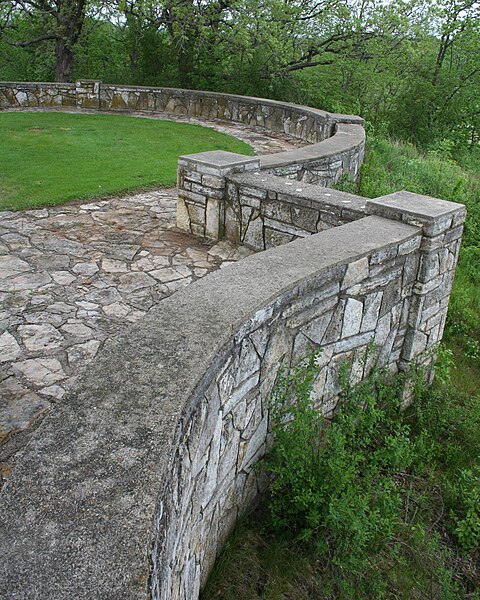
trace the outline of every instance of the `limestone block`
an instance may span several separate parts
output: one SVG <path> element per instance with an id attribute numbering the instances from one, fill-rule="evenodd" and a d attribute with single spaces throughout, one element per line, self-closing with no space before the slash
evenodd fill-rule
<path id="1" fill-rule="evenodd" d="M 406 335 L 405 344 L 402 353 L 402 359 L 410 360 L 425 350 L 427 346 L 428 339 L 427 335 L 417 330 L 409 330 Z"/>
<path id="2" fill-rule="evenodd" d="M 259 382 L 259 370 L 247 378 L 240 383 L 236 385 L 234 390 L 229 394 L 225 401 L 224 410 L 226 412 L 230 412 L 240 401 L 244 401 L 249 394 L 255 389 Z"/>
<path id="3" fill-rule="evenodd" d="M 223 190 L 225 186 L 225 180 L 223 177 L 208 175 L 201 176 L 201 183 L 207 187 L 212 188 L 218 190 Z"/>
<path id="4" fill-rule="evenodd" d="M 193 203 L 201 205 L 205 205 L 207 200 L 206 194 L 195 193 L 185 189 L 179 189 L 179 196 L 183 196 L 184 200 L 189 201 L 189 203 Z"/>
<path id="5" fill-rule="evenodd" d="M 234 243 L 240 243 L 241 237 L 240 224 L 240 220 L 237 212 L 235 212 L 231 205 L 227 204 L 225 206 L 225 219 L 224 226 L 225 238 L 229 240 Z"/>
<path id="6" fill-rule="evenodd" d="M 342 338 L 358 334 L 361 326 L 363 315 L 363 303 L 360 301 L 352 298 L 348 298 L 345 307 L 342 331 Z"/>
<path id="7" fill-rule="evenodd" d="M 240 443 L 240 431 L 234 428 L 233 423 L 233 416 L 231 425 L 225 422 L 222 431 L 222 436 L 218 474 L 219 483 L 220 482 L 224 481 L 228 475 L 228 474 L 236 471 L 238 454 Z"/>
<path id="8" fill-rule="evenodd" d="M 254 187 L 250 186 L 242 185 L 240 190 L 242 194 L 246 196 L 261 199 L 265 199 L 267 196 L 267 191 L 259 187 L 259 188 Z"/>
<path id="9" fill-rule="evenodd" d="M 369 272 L 369 262 L 367 257 L 364 258 L 349 264 L 342 284 L 342 289 L 348 288 L 364 280 L 368 276 Z"/>
<path id="10" fill-rule="evenodd" d="M 11 361 L 17 358 L 21 353 L 21 349 L 15 338 L 8 332 L 4 332 L 0 337 L 0 363 Z"/>
<path id="11" fill-rule="evenodd" d="M 342 330 L 343 319 L 346 300 L 342 299 L 338 303 L 331 320 L 329 324 L 322 340 L 323 344 L 328 344 L 337 341 L 340 337 Z"/>
<path id="12" fill-rule="evenodd" d="M 427 282 L 439 276 L 441 271 L 440 270 L 440 250 L 433 253 L 426 254 L 422 254 L 420 260 L 420 265 L 418 275 L 418 280 L 422 282 Z"/>
<path id="13" fill-rule="evenodd" d="M 375 292 L 366 296 L 364 303 L 364 313 L 360 329 L 360 332 L 374 331 L 378 321 L 383 295 L 383 291 Z"/>
<path id="14" fill-rule="evenodd" d="M 255 347 L 256 352 L 261 358 L 264 356 L 268 342 L 269 334 L 268 330 L 266 326 L 262 326 L 254 331 L 249 336 Z"/>
<path id="15" fill-rule="evenodd" d="M 260 209 L 261 205 L 261 203 L 260 199 L 253 197 L 247 196 L 240 192 L 239 201 L 241 205 L 245 205 L 253 208 Z"/>
<path id="16" fill-rule="evenodd" d="M 288 203 L 281 202 L 278 200 L 265 200 L 262 205 L 263 209 L 264 215 L 270 219 L 276 221 L 280 221 L 284 223 L 292 223 L 292 218 L 290 204 Z"/>
<path id="17" fill-rule="evenodd" d="M 238 470 L 248 471 L 255 459 L 259 455 L 264 451 L 266 438 L 268 429 L 268 415 L 265 415 L 249 440 L 241 443 L 238 456 L 238 464 L 237 466 Z"/>
<path id="18" fill-rule="evenodd" d="M 302 229 L 289 224 L 274 220 L 264 216 L 264 222 L 266 227 L 276 230 L 282 233 L 289 234 L 296 237 L 306 237 L 311 234 Z"/>
<path id="19" fill-rule="evenodd" d="M 283 313 L 287 318 L 286 324 L 289 329 L 296 329 L 300 327 L 304 328 L 306 324 L 309 330 L 316 339 L 319 333 L 313 334 L 312 330 L 308 325 L 316 322 L 317 318 L 332 310 L 337 304 L 338 284 L 336 285 L 328 286 L 319 292 L 318 297 L 318 301 L 309 306 L 311 302 L 312 296 L 306 298 L 305 305 L 300 301 L 295 301 L 292 306 L 285 310 Z"/>
<path id="20" fill-rule="evenodd" d="M 193 224 L 205 225 L 205 208 L 206 207 L 191 203 L 186 204 L 190 221 Z"/>
<path id="21" fill-rule="evenodd" d="M 64 337 L 60 334 L 56 328 L 48 324 L 41 325 L 23 325 L 18 328 L 18 332 L 27 350 L 35 352 L 35 351 L 50 350 L 60 347 L 64 339 Z"/>
<path id="22" fill-rule="evenodd" d="M 205 236 L 209 239 L 216 241 L 220 239 L 220 214 L 221 202 L 217 198 L 209 197 L 207 201 L 206 210 L 206 215 Z"/>
<path id="23" fill-rule="evenodd" d="M 258 217 L 249 220 L 247 228 L 243 237 L 243 243 L 249 247 L 254 248 L 258 250 L 262 250 L 266 247 L 266 243 L 264 240 L 264 224 L 262 218 L 258 216 Z M 243 214 L 244 209 L 242 209 Z"/>
<path id="24" fill-rule="evenodd" d="M 214 432 L 210 446 L 209 459 L 207 464 L 206 477 L 203 487 L 201 506 L 204 510 L 209 503 L 216 490 L 217 484 L 219 457 L 220 459 L 220 450 L 223 415 L 222 410 L 218 414 Z"/>
<path id="25" fill-rule="evenodd" d="M 293 207 L 291 212 L 292 216 L 292 222 L 296 227 L 307 231 L 313 233 L 317 232 L 317 223 L 319 218 L 319 214 L 318 210 L 312 208 L 302 207 Z"/>
<path id="26" fill-rule="evenodd" d="M 260 367 L 260 358 L 257 353 L 254 344 L 249 338 L 244 338 L 241 343 L 241 347 L 238 359 L 235 364 L 234 386 L 236 386 L 243 382 L 259 371 Z"/>

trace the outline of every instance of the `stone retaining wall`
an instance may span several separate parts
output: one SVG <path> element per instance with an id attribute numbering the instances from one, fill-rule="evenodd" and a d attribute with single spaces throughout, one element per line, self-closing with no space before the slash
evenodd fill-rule
<path id="1" fill-rule="evenodd" d="M 268 399 L 280 366 L 296 364 L 312 347 L 321 351 L 315 385 L 317 409 L 329 415 L 337 403 L 339 366 L 348 361 L 352 384 L 364 378 L 375 361 L 394 372 L 419 362 L 429 368 L 443 331 L 465 216 L 463 205 L 403 192 L 372 200 L 278 177 L 262 170 L 261 160 L 219 151 L 181 157 L 178 172 L 179 191 L 177 224 L 186 231 L 212 239 L 232 239 L 263 251 L 214 273 L 167 298 L 118 337 L 109 341 L 89 369 L 37 431 L 3 490 L 0 511 L 0 580 L 6 598 L 195 600 L 221 546 L 239 515 L 248 510 L 264 482 L 253 466 L 264 453 L 270 434 Z M 85 85 L 85 102 L 96 101 L 96 90 Z M 365 350 L 373 343 L 375 350 L 365 363 Z M 133 102 L 127 94 L 123 103 Z"/>
<path id="2" fill-rule="evenodd" d="M 94 80 L 81 80 L 73 83 L 0 82 L 0 108 L 56 108 L 130 112 L 149 111 L 239 122 L 251 126 L 258 126 L 277 132 L 285 133 L 311 143 L 307 148 L 275 154 L 261 159 L 261 168 L 272 173 L 300 180 L 327 185 L 339 180 L 345 172 L 356 178 L 363 159 L 365 136 L 362 119 L 355 116 L 335 114 L 307 107 L 265 99 L 203 91 L 163 88 L 110 85 Z"/>
<path id="3" fill-rule="evenodd" d="M 60 406 L 43 422 L 3 491 L 1 508 L 0 577 L 6 597 L 59 599 L 67 598 L 194 600 L 222 543 L 240 514 L 249 507 L 263 483 L 252 466 L 265 450 L 269 429 L 267 400 L 279 368 L 299 360 L 311 347 L 322 349 L 316 386 L 319 409 L 329 414 L 337 401 L 339 364 L 350 362 L 352 383 L 363 379 L 371 364 L 363 365 L 362 356 L 371 339 L 376 345 L 375 357 L 393 371 L 406 368 L 413 361 L 429 362 L 442 333 L 465 213 L 461 205 L 401 193 L 365 203 L 365 213 L 377 213 L 248 257 L 177 292 L 108 344 Z"/>
<path id="4" fill-rule="evenodd" d="M 257 250 L 269 248 L 358 219 L 366 215 L 366 200 L 361 197 L 305 183 L 295 183 L 285 178 L 268 174 L 260 170 L 260 159 L 221 151 L 214 151 L 179 157 L 177 185 L 178 192 L 177 211 L 177 225 L 185 231 L 213 240 L 227 239 L 235 243 L 242 243 Z"/>

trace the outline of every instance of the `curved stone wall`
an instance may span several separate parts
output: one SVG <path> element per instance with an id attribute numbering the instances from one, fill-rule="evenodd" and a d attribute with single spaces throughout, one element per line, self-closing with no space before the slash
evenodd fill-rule
<path id="1" fill-rule="evenodd" d="M 135 112 L 141 111 L 229 120 L 252 126 L 264 127 L 272 131 L 285 133 L 311 143 L 307 148 L 277 154 L 261 158 L 261 169 L 271 173 L 322 185 L 328 185 L 338 180 L 346 172 L 356 179 L 363 159 L 365 136 L 362 119 L 355 116 L 335 114 L 307 107 L 266 99 L 203 91 L 162 88 L 108 85 L 98 81 L 85 80 L 74 83 L 34 83 L 0 82 L 0 108 L 71 108 Z"/>
<path id="2" fill-rule="evenodd" d="M 239 514 L 247 509 L 262 484 L 252 466 L 265 450 L 269 429 L 267 400 L 280 365 L 297 361 L 311 346 L 322 349 L 316 386 L 319 410 L 332 411 L 338 391 L 338 367 L 346 360 L 352 364 L 351 381 L 359 381 L 369 368 L 362 361 L 364 347 L 373 339 L 379 361 L 395 371 L 413 360 L 428 360 L 441 337 L 465 213 L 463 206 L 404 193 L 366 203 L 366 213 L 372 215 L 251 256 L 177 292 L 108 344 L 76 386 L 39 428 L 3 491 L 0 512 L 0 578 L 6 598 L 68 598 L 194 600 L 221 545 Z"/>
<path id="3" fill-rule="evenodd" d="M 276 177 L 276 169 L 293 169 L 283 175 L 309 178 L 295 170 L 324 144 L 336 158 L 337 135 L 304 149 L 303 159 L 259 159 L 215 151 L 180 158 L 177 225 L 204 237 L 240 241 L 262 251 L 181 289 L 105 345 L 94 363 L 37 430 L 2 492 L 0 510 L 0 580 L 6 598 L 195 600 L 221 545 L 240 514 L 248 509 L 263 483 L 253 465 L 262 456 L 269 439 L 268 399 L 280 366 L 294 364 L 312 347 L 322 350 L 315 387 L 318 409 L 329 414 L 337 402 L 339 365 L 350 362 L 352 384 L 363 379 L 375 358 L 394 372 L 418 361 L 428 366 L 442 335 L 465 216 L 464 206 L 405 192 L 371 200 Z M 323 133 L 308 109 L 255 99 L 229 100 L 216 94 L 102 86 L 98 81 L 73 84 L 1 84 L 0 97 L 4 105 L 58 105 L 100 108 L 103 101 L 113 110 L 145 109 L 149 102 L 165 102 L 162 110 L 192 110 L 234 116 L 245 122 L 260 119 L 264 125 L 284 127 L 290 113 L 289 127 L 315 143 Z M 345 134 L 361 126 L 346 119 L 333 126 Z M 373 339 L 376 349 L 367 365 L 363 360 L 365 348 Z M 324 131 L 333 124 L 327 114 L 322 115 Z"/>

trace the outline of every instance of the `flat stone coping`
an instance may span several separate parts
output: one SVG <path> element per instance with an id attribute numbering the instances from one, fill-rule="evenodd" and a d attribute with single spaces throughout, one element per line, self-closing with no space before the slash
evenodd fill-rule
<path id="1" fill-rule="evenodd" d="M 262 156 L 260 159 L 262 169 L 270 169 L 311 162 L 324 158 L 340 155 L 356 148 L 365 142 L 365 131 L 363 127 L 359 125 L 346 125 L 338 124 L 334 135 L 316 144 L 309 145 L 302 148 L 274 154 Z"/>
<path id="2" fill-rule="evenodd" d="M 367 200 L 363 197 L 345 192 L 299 181 L 294 181 L 264 172 L 250 172 L 245 173 L 233 174 L 227 176 L 227 181 L 231 181 L 241 185 L 256 187 L 266 191 L 289 196 L 289 201 L 293 201 L 297 204 L 302 206 L 320 208 L 335 207 L 339 209 L 343 209 L 348 208 L 362 213 L 367 214 L 366 205 Z"/>
<path id="3" fill-rule="evenodd" d="M 367 201 L 367 205 L 371 212 L 379 210 L 384 211 L 385 208 L 389 208 L 394 213 L 401 215 L 406 214 L 423 220 L 432 222 L 440 217 L 451 215 L 460 211 L 465 212 L 465 205 L 414 193 L 403 190 L 389 195 L 384 196 L 373 199 Z"/>
<path id="4" fill-rule="evenodd" d="M 418 228 L 371 216 L 255 255 L 214 273 L 167 298 L 136 323 L 108 342 L 62 404 L 44 422 L 34 435 L 20 463 L 4 488 L 0 510 L 0 578 L 6 598 L 88 599 L 97 598 L 147 599 L 151 568 L 150 557 L 154 536 L 154 522 L 166 486 L 165 475 L 171 464 L 179 422 L 192 411 L 191 400 L 233 345 L 236 332 L 261 309 L 268 306 L 299 285 L 305 285 L 335 266 L 353 262 L 369 254 L 418 235 Z"/>
<path id="5" fill-rule="evenodd" d="M 182 155 L 179 159 L 180 164 L 187 162 L 209 166 L 224 168 L 228 171 L 230 169 L 237 166 L 248 165 L 255 165 L 259 166 L 259 158 L 218 150 L 186 155 Z"/>

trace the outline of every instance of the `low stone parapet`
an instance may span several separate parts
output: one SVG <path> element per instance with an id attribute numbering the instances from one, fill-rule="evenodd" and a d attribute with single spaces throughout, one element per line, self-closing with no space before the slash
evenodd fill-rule
<path id="1" fill-rule="evenodd" d="M 321 350 L 315 387 L 317 408 L 328 415 L 338 400 L 340 366 L 348 362 L 352 384 L 364 378 L 375 361 L 394 372 L 431 355 L 440 336 L 465 213 L 461 205 L 403 194 L 366 203 L 366 210 L 389 216 L 361 216 L 353 221 L 256 254 L 216 272 L 169 297 L 105 347 L 75 387 L 39 428 L 3 491 L 0 513 L 0 577 L 6 597 L 63 599 L 122 598 L 136 599 L 195 600 L 224 540 L 240 515 L 249 509 L 263 483 L 253 466 L 265 451 L 269 430 L 268 399 L 280 367 L 297 363 L 311 348 Z M 375 350 L 368 362 L 363 358 L 373 342 Z M 231 179 L 251 176 L 246 172 Z"/>
<path id="2" fill-rule="evenodd" d="M 216 272 L 169 297 L 117 337 L 109 341 L 89 369 L 37 431 L 3 490 L 0 508 L 0 580 L 7 598 L 38 598 L 195 600 L 221 546 L 240 515 L 250 508 L 264 483 L 254 465 L 265 451 L 270 431 L 268 400 L 280 368 L 297 364 L 311 348 L 319 351 L 315 401 L 319 411 L 330 415 L 338 400 L 340 368 L 349 363 L 352 385 L 366 377 L 375 362 L 393 373 L 419 363 L 429 368 L 442 334 L 466 211 L 462 205 L 404 192 L 372 200 L 279 177 L 261 170 L 261 160 L 220 151 L 181 157 L 178 172 L 179 196 L 177 223 L 184 230 L 213 240 L 230 239 L 263 251 Z M 121 88 L 125 105 L 137 96 L 148 105 L 152 97 L 138 90 Z M 96 101 L 95 82 L 82 82 L 84 102 Z M 179 97 L 188 111 L 188 94 L 176 91 L 169 101 L 174 108 Z M 108 91 L 99 86 L 98 97 L 104 103 Z M 221 109 L 236 114 L 226 99 Z M 246 113 L 241 118 L 252 121 L 256 113 Z M 374 347 L 367 362 L 364 353 Z"/>
<path id="3" fill-rule="evenodd" d="M 204 91 L 167 88 L 109 85 L 97 80 L 80 80 L 74 83 L 42 83 L 0 82 L 0 108 L 80 109 L 122 112 L 152 112 L 231 121 L 286 134 L 312 144 L 299 151 L 284 152 L 261 158 L 260 168 L 272 173 L 303 181 L 328 185 L 338 181 L 345 172 L 356 180 L 363 159 L 365 136 L 362 119 L 356 116 L 331 113 L 308 107 L 267 99 Z"/>

